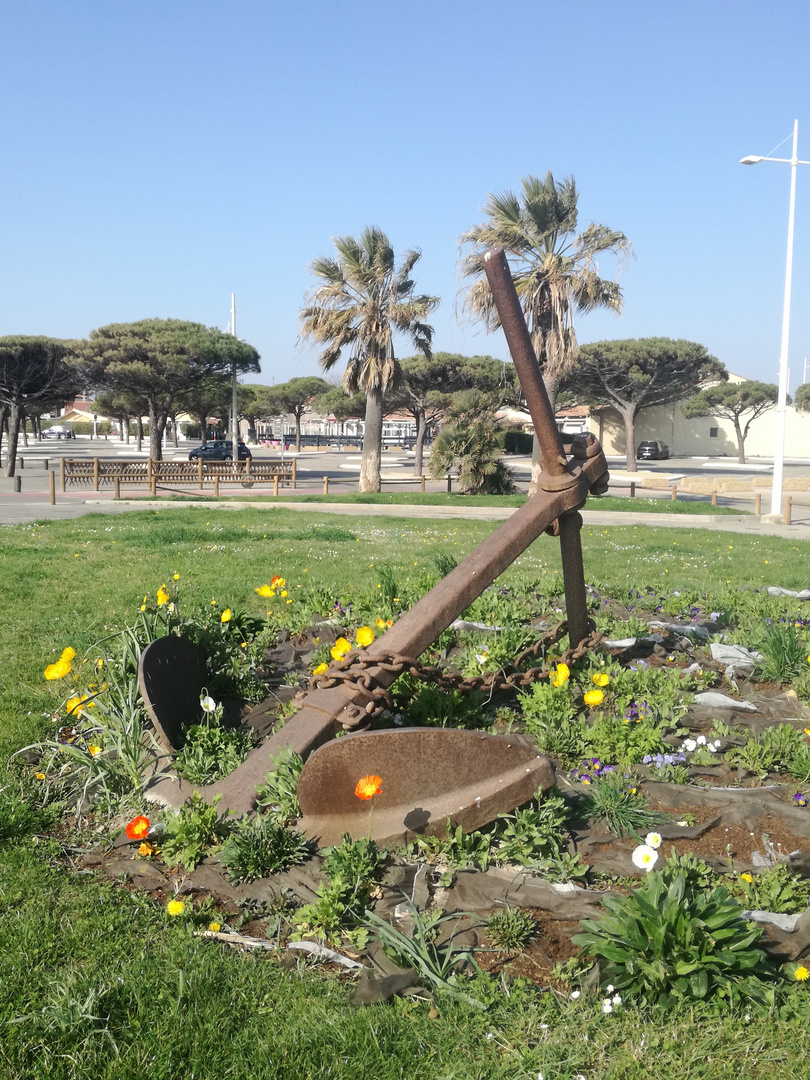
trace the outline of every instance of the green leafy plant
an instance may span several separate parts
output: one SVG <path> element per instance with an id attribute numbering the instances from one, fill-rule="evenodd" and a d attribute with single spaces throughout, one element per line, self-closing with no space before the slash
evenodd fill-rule
<path id="1" fill-rule="evenodd" d="M 457 926 L 469 913 L 424 916 L 416 909 L 413 914 L 413 928 L 410 936 L 403 933 L 369 909 L 365 915 L 370 930 L 397 963 L 414 968 L 422 977 L 436 988 L 452 995 L 461 997 L 478 1008 L 485 1007 L 461 989 L 458 971 L 462 965 L 469 965 L 476 973 L 480 971 L 469 948 L 458 946 L 455 942 Z M 436 941 L 438 928 L 450 923 L 455 924 L 441 944 Z"/>
<path id="2" fill-rule="evenodd" d="M 730 887 L 731 892 L 748 910 L 761 910 L 789 914 L 803 912 L 810 904 L 810 881 L 798 876 L 785 864 L 780 864 L 757 874 L 746 874 L 738 875 Z"/>
<path id="3" fill-rule="evenodd" d="M 165 834 L 161 841 L 162 854 L 168 864 L 175 862 L 181 864 L 188 870 L 192 870 L 226 838 L 230 830 L 224 815 L 220 817 L 216 809 L 222 795 L 216 796 L 211 804 L 207 803 L 201 794 L 194 792 L 177 813 L 167 818 Z"/>
<path id="4" fill-rule="evenodd" d="M 223 844 L 219 854 L 219 861 L 226 869 L 228 878 L 235 883 L 248 882 L 286 870 L 291 866 L 303 863 L 312 853 L 312 845 L 298 832 L 261 815 L 251 818 L 243 818 L 234 825 L 230 834 Z"/>
<path id="5" fill-rule="evenodd" d="M 448 691 L 416 679 L 406 673 L 397 680 L 393 692 L 395 708 L 401 712 L 406 723 L 411 726 L 449 727 L 469 729 L 477 729 L 490 722 L 484 694 L 476 690 L 465 693 L 453 690 Z M 478 674 L 482 673 L 479 665 Z"/>
<path id="6" fill-rule="evenodd" d="M 301 907 L 296 914 L 294 922 L 297 936 L 316 936 L 333 942 L 362 926 L 366 910 L 373 890 L 378 882 L 386 856 L 373 841 L 365 837 L 355 840 L 345 833 L 341 844 L 326 850 L 323 868 L 328 881 L 318 887 L 318 900 Z M 361 940 L 355 935 L 355 944 L 362 944 Z"/>
<path id="7" fill-rule="evenodd" d="M 506 907 L 487 918 L 487 934 L 492 944 L 497 948 L 507 950 L 521 950 L 537 935 L 537 925 L 534 919 L 528 912 L 513 907 Z"/>
<path id="8" fill-rule="evenodd" d="M 282 748 L 274 760 L 275 766 L 266 776 L 264 785 L 257 785 L 255 803 L 256 807 L 262 814 L 271 816 L 276 822 L 282 823 L 294 821 L 302 815 L 297 796 L 297 785 L 303 765 L 302 757 L 288 748 Z"/>
<path id="9" fill-rule="evenodd" d="M 195 784 L 205 784 L 212 783 L 228 775 L 246 759 L 253 745 L 253 740 L 248 730 L 223 727 L 216 719 L 209 722 L 192 725 L 186 730 L 184 743 L 173 759 L 174 768 L 179 775 Z"/>
<path id="10" fill-rule="evenodd" d="M 530 691 L 518 694 L 518 702 L 523 714 L 527 732 L 535 738 L 539 749 L 567 759 L 572 759 L 584 756 L 584 724 L 577 719 L 577 707 L 567 686 L 556 687 L 548 680 L 544 679 L 533 684 Z"/>
<path id="11" fill-rule="evenodd" d="M 710 865 L 703 860 L 691 854 L 678 855 L 673 847 L 670 855 L 659 871 L 667 887 L 679 875 L 683 876 L 686 884 L 686 888 L 690 890 L 713 888 L 718 882 L 717 875 Z"/>
<path id="12" fill-rule="evenodd" d="M 650 810 L 648 800 L 627 777 L 615 772 L 605 774 L 592 782 L 586 793 L 581 796 L 577 807 L 579 815 L 585 819 L 602 825 L 621 836 L 628 834 L 638 836 L 668 821 L 666 815 Z"/>
<path id="13" fill-rule="evenodd" d="M 539 793 L 534 804 L 499 816 L 495 824 L 496 853 L 498 862 L 516 863 L 526 866 L 532 866 L 545 859 L 555 858 L 565 851 L 568 839 L 569 804 L 555 788 L 545 793 Z"/>
<path id="14" fill-rule="evenodd" d="M 806 636 L 800 633 L 792 622 L 775 622 L 766 627 L 764 635 L 758 647 L 763 658 L 756 663 L 756 675 L 760 680 L 781 683 L 789 682 L 797 678 L 807 668 L 808 642 Z"/>
<path id="15" fill-rule="evenodd" d="M 763 929 L 749 925 L 742 917 L 740 905 L 720 885 L 708 891 L 687 886 L 685 875 L 679 873 L 668 884 L 660 872 L 651 872 L 639 888 L 625 897 L 607 896 L 602 901 L 610 914 L 598 920 L 582 920 L 583 931 L 571 940 L 588 954 L 600 958 L 600 984 L 610 984 L 633 1000 L 670 1009 L 677 1004 L 721 998 L 731 1002 L 746 997 L 773 1003 L 773 989 L 766 984 L 777 977 L 773 966 L 758 944 Z"/>

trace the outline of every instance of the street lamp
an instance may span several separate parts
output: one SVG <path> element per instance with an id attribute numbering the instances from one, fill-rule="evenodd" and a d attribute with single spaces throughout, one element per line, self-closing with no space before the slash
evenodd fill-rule
<path id="1" fill-rule="evenodd" d="M 789 335 L 795 205 L 796 171 L 798 164 L 810 164 L 810 161 L 800 161 L 797 156 L 798 130 L 798 120 L 794 120 L 792 155 L 790 159 L 750 155 L 742 158 L 740 164 L 753 165 L 763 161 L 785 162 L 791 164 L 791 179 L 786 270 L 779 372 L 778 395 L 775 428 L 774 469 L 771 507 L 771 515 L 781 514 L 788 379 L 788 351 Z"/>

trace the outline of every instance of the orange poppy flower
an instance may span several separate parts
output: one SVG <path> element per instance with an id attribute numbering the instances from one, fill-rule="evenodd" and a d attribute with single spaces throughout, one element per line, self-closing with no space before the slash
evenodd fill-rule
<path id="1" fill-rule="evenodd" d="M 149 819 L 143 815 L 139 815 L 130 821 L 126 826 L 126 835 L 129 840 L 142 840 L 148 832 L 150 825 Z"/>
<path id="2" fill-rule="evenodd" d="M 365 800 L 370 800 L 376 795 L 382 793 L 382 778 L 376 775 L 367 775 L 358 781 L 355 790 L 355 795 L 359 798 Z"/>

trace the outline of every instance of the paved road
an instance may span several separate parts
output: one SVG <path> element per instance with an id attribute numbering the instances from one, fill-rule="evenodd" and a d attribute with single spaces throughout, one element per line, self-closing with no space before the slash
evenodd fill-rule
<path id="1" fill-rule="evenodd" d="M 55 470 L 58 488 L 58 457 L 136 457 L 133 444 L 80 438 L 76 440 L 33 443 L 17 452 L 25 464 L 18 470 L 21 492 L 14 492 L 14 479 L 0 477 L 0 524 L 78 517 L 89 512 L 118 513 L 152 506 L 167 509 L 166 502 L 154 503 L 145 495 L 115 502 L 112 490 L 95 493 L 85 488 L 56 493 L 56 506 L 49 505 L 49 471 Z M 596 524 L 632 524 L 645 523 L 678 528 L 701 527 L 747 534 L 763 534 L 810 539 L 810 498 L 804 503 L 801 494 L 794 497 L 793 525 L 786 526 L 761 522 L 750 513 L 740 518 L 711 515 L 680 515 L 584 511 L 586 522 Z M 351 452 L 304 451 L 298 457 L 299 492 L 322 493 L 324 476 L 328 477 L 330 492 L 339 493 L 356 490 L 361 455 Z M 665 475 L 735 476 L 745 478 L 768 473 L 768 463 L 760 460 L 742 468 L 727 458 L 706 463 L 706 459 L 679 458 L 663 462 L 644 462 L 644 468 Z M 462 508 L 400 507 L 395 512 L 420 517 L 474 517 L 496 520 L 509 516 L 510 510 L 468 506 Z M 383 475 L 397 480 L 411 477 L 413 456 L 390 450 L 383 456 Z M 530 476 L 530 459 L 524 456 L 509 459 L 519 487 L 527 487 Z M 296 504 L 296 510 L 326 513 L 346 513 L 345 504 Z M 786 462 L 785 475 L 810 476 L 810 460 Z M 352 505 L 350 513 L 391 514 L 391 508 L 368 504 Z M 244 508 L 244 490 L 236 486 L 232 491 L 241 498 L 238 503 L 222 498 L 217 504 L 205 503 L 209 507 Z M 185 461 L 194 443 L 185 443 L 176 451 L 170 448 L 163 456 Z M 188 488 L 178 487 L 171 493 L 186 498 L 171 505 L 193 505 L 195 501 Z M 272 485 L 254 485 L 250 495 L 272 495 Z M 257 459 L 278 457 L 278 453 L 261 447 L 253 454 Z M 428 481 L 428 491 L 446 491 L 445 481 Z M 625 468 L 623 459 L 608 459 L 614 470 Z M 616 488 L 615 493 L 630 496 L 626 488 Z M 752 504 L 741 502 L 740 507 L 750 510 Z M 410 484 L 403 490 L 419 490 Z M 267 501 L 255 505 L 267 508 Z M 291 503 L 278 504 L 290 509 Z"/>

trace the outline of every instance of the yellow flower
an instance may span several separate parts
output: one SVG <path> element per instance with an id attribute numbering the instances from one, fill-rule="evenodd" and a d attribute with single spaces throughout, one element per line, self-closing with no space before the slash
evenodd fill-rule
<path id="1" fill-rule="evenodd" d="M 74 649 L 72 647 L 68 647 L 63 650 L 61 655 L 61 659 L 70 662 L 74 659 L 76 654 Z"/>
<path id="2" fill-rule="evenodd" d="M 274 595 L 274 591 L 268 584 L 263 584 L 262 586 L 255 589 L 255 590 L 259 596 L 266 598 Z"/>
<path id="3" fill-rule="evenodd" d="M 740 879 L 748 883 L 753 883 L 753 878 L 750 873 L 745 872 L 740 875 Z"/>
<path id="4" fill-rule="evenodd" d="M 153 847 L 149 842 L 141 843 L 138 849 L 138 854 L 142 857 L 148 857 L 152 855 L 154 851 Z"/>
<path id="5" fill-rule="evenodd" d="M 810 976 L 810 971 L 805 965 L 799 965 L 794 971 L 794 978 L 796 981 L 803 982 L 807 981 Z"/>
<path id="6" fill-rule="evenodd" d="M 159 589 L 157 593 L 157 606 L 163 606 L 167 604 L 169 600 L 169 594 L 164 584 Z"/>
<path id="7" fill-rule="evenodd" d="M 209 931 L 215 933 L 219 932 L 221 929 L 221 924 L 213 920 L 208 927 Z"/>
<path id="8" fill-rule="evenodd" d="M 318 675 L 328 670 L 328 666 L 326 663 L 322 663 L 315 667 L 313 671 L 313 675 Z"/>
<path id="9" fill-rule="evenodd" d="M 374 641 L 375 635 L 369 626 L 363 626 L 358 629 L 356 635 L 357 644 L 362 648 L 369 646 Z"/>
<path id="10" fill-rule="evenodd" d="M 597 673 L 592 676 L 593 683 L 598 687 L 604 687 L 608 685 L 610 681 L 610 677 L 605 673 Z"/>
<path id="11" fill-rule="evenodd" d="M 379 617 L 375 619 L 375 624 L 378 628 L 383 629 L 386 627 L 386 621 Z"/>
<path id="12" fill-rule="evenodd" d="M 564 663 L 558 663 L 553 674 L 550 678 L 552 685 L 557 688 L 563 687 L 570 677 L 570 668 Z"/>
<path id="13" fill-rule="evenodd" d="M 231 621 L 232 617 L 232 613 L 230 608 L 226 608 L 221 615 L 221 623 L 227 623 Z"/>
<path id="14" fill-rule="evenodd" d="M 330 654 L 334 660 L 341 661 L 352 648 L 351 644 L 345 637 L 339 637 L 330 651 Z"/>
<path id="15" fill-rule="evenodd" d="M 594 707 L 599 705 L 603 702 L 604 696 L 602 690 L 597 688 L 584 694 L 584 702 L 589 707 Z"/>
<path id="16" fill-rule="evenodd" d="M 87 748 L 90 755 L 94 757 L 101 752 L 101 747 L 97 745 L 91 744 Z"/>
<path id="17" fill-rule="evenodd" d="M 167 903 L 166 908 L 167 914 L 173 917 L 182 915 L 185 911 L 186 904 L 180 900 L 171 900 Z"/>
<path id="18" fill-rule="evenodd" d="M 173 576 L 173 580 L 176 581 L 180 579 L 180 577 L 179 573 L 175 573 Z"/>
<path id="19" fill-rule="evenodd" d="M 63 657 L 55 663 L 47 666 L 44 672 L 44 676 L 46 680 L 57 680 L 63 678 L 69 674 L 71 670 L 71 662 Z"/>
<path id="20" fill-rule="evenodd" d="M 38 772 L 34 775 L 36 779 L 41 781 L 46 779 L 46 774 L 43 772 Z"/>

